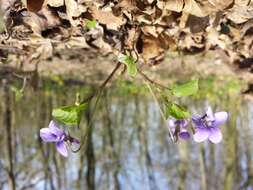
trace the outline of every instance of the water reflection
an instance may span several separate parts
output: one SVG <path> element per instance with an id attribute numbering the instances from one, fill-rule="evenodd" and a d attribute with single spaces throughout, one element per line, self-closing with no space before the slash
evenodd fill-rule
<path id="1" fill-rule="evenodd" d="M 237 96 L 230 95 L 212 99 L 210 101 L 201 99 L 189 99 L 184 101 L 190 108 L 193 113 L 203 112 L 203 105 L 211 104 L 217 110 L 229 110 L 230 118 L 226 125 L 222 127 L 224 138 L 223 142 L 217 146 L 207 142 L 203 144 L 197 144 L 191 141 L 186 142 L 182 141 L 175 144 L 171 143 L 168 132 L 164 126 L 157 107 L 151 97 L 135 94 L 126 94 L 122 95 L 116 90 L 112 91 L 106 91 L 102 98 L 88 134 L 87 147 L 76 154 L 71 154 L 67 160 L 57 153 L 53 144 L 44 144 L 39 138 L 38 133 L 39 129 L 47 126 L 51 118 L 51 111 L 54 107 L 73 104 L 75 93 L 79 88 L 62 87 L 63 91 L 53 90 L 41 90 L 35 91 L 27 90 L 23 99 L 17 103 L 8 88 L 1 88 L 0 95 L 1 102 L 0 113 L 0 146 L 1 150 L 0 159 L 0 189 L 36 189 L 40 190 L 99 189 L 149 189 L 153 190 L 162 189 L 194 189 L 253 189 L 253 172 L 252 159 L 253 153 L 252 140 L 253 134 L 252 121 L 253 104 L 242 100 Z M 81 137 L 91 118 L 92 110 L 87 110 L 84 115 L 81 126 L 81 131 L 71 130 L 76 136 Z"/>

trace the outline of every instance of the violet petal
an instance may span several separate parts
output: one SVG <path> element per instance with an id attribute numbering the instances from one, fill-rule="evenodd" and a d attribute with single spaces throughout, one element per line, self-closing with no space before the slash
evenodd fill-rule
<path id="1" fill-rule="evenodd" d="M 228 118 L 228 113 L 226 112 L 218 112 L 216 113 L 215 114 L 215 120 L 213 124 L 213 127 L 217 127 L 224 124 L 227 120 Z"/>
<path id="2" fill-rule="evenodd" d="M 185 129 L 181 129 L 180 134 L 179 132 L 179 137 L 184 140 L 186 140 L 190 138 L 190 133 Z"/>
<path id="3" fill-rule="evenodd" d="M 209 130 L 208 128 L 204 127 L 197 127 L 196 130 L 196 132 L 193 136 L 194 141 L 197 142 L 202 142 L 206 140 L 209 136 L 210 131 Z"/>
<path id="4" fill-rule="evenodd" d="M 194 115 L 193 117 L 192 115 L 192 120 L 195 125 L 198 126 L 202 125 L 201 117 L 202 119 L 202 117 L 198 115 Z"/>
<path id="5" fill-rule="evenodd" d="M 168 122 L 168 128 L 171 129 L 172 133 L 174 133 L 176 128 L 175 121 L 173 119 L 169 119 Z"/>
<path id="6" fill-rule="evenodd" d="M 213 143 L 217 144 L 217 143 L 221 142 L 222 138 L 222 134 L 220 128 L 214 127 L 216 128 L 211 128 L 210 131 L 209 140 Z"/>
<path id="7" fill-rule="evenodd" d="M 173 119 L 169 119 L 168 122 L 168 126 L 172 128 L 175 127 L 175 121 Z"/>
<path id="8" fill-rule="evenodd" d="M 177 126 L 180 126 L 180 128 L 183 128 L 181 127 L 186 128 L 188 124 L 188 121 L 185 119 L 180 119 L 182 120 L 177 120 L 173 123 Z"/>
<path id="9" fill-rule="evenodd" d="M 41 129 L 40 130 L 40 135 L 41 139 L 45 142 L 57 142 L 58 140 L 57 136 L 51 132 L 52 131 L 48 128 L 43 128 Z"/>
<path id="10" fill-rule="evenodd" d="M 62 156 L 67 157 L 68 156 L 68 152 L 67 147 L 64 141 L 60 141 L 56 143 L 56 148 L 57 150 Z"/>
<path id="11" fill-rule="evenodd" d="M 214 121 L 215 119 L 215 117 L 211 108 L 212 107 L 208 107 L 207 111 L 206 112 L 207 120 L 210 121 Z"/>
<path id="12" fill-rule="evenodd" d="M 49 124 L 48 128 L 52 131 L 52 133 L 56 134 L 55 135 L 60 137 L 61 136 L 65 134 L 65 132 L 59 128 L 57 123 L 52 120 Z"/>

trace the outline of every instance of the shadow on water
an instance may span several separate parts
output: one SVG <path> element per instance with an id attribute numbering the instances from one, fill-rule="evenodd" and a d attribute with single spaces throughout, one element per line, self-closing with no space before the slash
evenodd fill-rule
<path id="1" fill-rule="evenodd" d="M 168 132 L 160 116 L 159 111 L 151 97 L 142 88 L 121 85 L 121 87 L 105 91 L 102 97 L 95 116 L 92 120 L 92 128 L 88 131 L 86 147 L 76 154 L 72 154 L 66 159 L 62 157 L 56 152 L 54 144 L 44 143 L 39 138 L 39 129 L 47 126 L 51 118 L 52 109 L 59 106 L 73 104 L 76 92 L 87 93 L 87 89 L 79 87 L 60 86 L 40 89 L 35 91 L 28 88 L 21 101 L 16 102 L 13 94 L 6 85 L 1 87 L 0 94 L 1 105 L 0 110 L 0 189 L 20 190 L 31 189 L 45 190 L 94 189 L 149 189 L 153 190 L 162 189 L 195 189 L 223 189 L 227 190 L 236 189 L 252 189 L 253 185 L 252 150 L 253 120 L 252 116 L 253 104 L 244 100 L 236 93 L 226 90 L 226 95 L 221 91 L 216 91 L 211 87 L 208 91 L 200 93 L 195 97 L 181 101 L 194 113 L 202 113 L 205 107 L 210 104 L 216 110 L 225 110 L 229 112 L 229 120 L 222 128 L 224 139 L 220 144 L 216 145 L 206 142 L 202 144 L 198 144 L 192 141 L 181 141 L 175 144 L 170 141 Z M 83 134 L 92 117 L 92 110 L 87 109 L 84 113 L 80 130 L 70 129 L 71 133 L 80 138 Z"/>

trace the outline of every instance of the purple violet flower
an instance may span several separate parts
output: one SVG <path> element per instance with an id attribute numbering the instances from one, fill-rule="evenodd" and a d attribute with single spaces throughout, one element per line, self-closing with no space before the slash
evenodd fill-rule
<path id="1" fill-rule="evenodd" d="M 68 156 L 67 142 L 69 141 L 72 144 L 78 144 L 79 146 L 80 142 L 78 140 L 66 134 L 64 130 L 60 129 L 57 123 L 52 120 L 49 124 L 48 128 L 44 128 L 40 129 L 40 135 L 41 139 L 45 142 L 55 142 L 57 151 L 63 156 L 66 157 Z"/>
<path id="2" fill-rule="evenodd" d="M 226 112 L 219 112 L 213 113 L 213 112 L 210 106 L 207 110 L 204 116 L 194 116 L 193 115 L 192 120 L 196 126 L 196 131 L 194 135 L 193 136 L 194 141 L 197 142 L 202 142 L 208 139 L 213 143 L 216 144 L 222 141 L 222 134 L 220 128 L 218 127 L 222 125 L 227 121 L 228 115 L 228 113 Z"/>
<path id="3" fill-rule="evenodd" d="M 176 141 L 177 140 L 179 136 L 181 139 L 186 140 L 190 138 L 190 134 L 187 129 L 188 121 L 185 119 L 179 120 L 173 119 L 169 119 L 168 121 L 168 125 L 171 129 L 174 137 L 176 137 Z"/>

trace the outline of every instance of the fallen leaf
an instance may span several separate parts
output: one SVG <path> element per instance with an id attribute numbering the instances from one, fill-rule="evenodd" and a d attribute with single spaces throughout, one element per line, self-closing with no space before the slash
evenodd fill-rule
<path id="1" fill-rule="evenodd" d="M 102 9 L 103 10 L 98 10 L 98 8 L 94 6 L 93 6 L 91 7 L 90 8 L 90 13 L 92 14 L 93 18 L 97 20 L 99 23 L 104 24 L 106 25 L 108 29 L 118 30 L 120 26 L 121 26 L 126 23 L 125 22 L 123 18 L 124 17 L 117 17 L 113 15 L 112 11 L 105 11 Z"/>
<path id="2" fill-rule="evenodd" d="M 40 11 L 42 8 L 42 6 L 44 2 L 44 0 L 27 0 L 27 7 L 29 11 L 36 12 Z"/>

